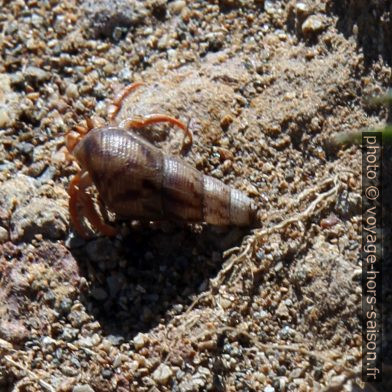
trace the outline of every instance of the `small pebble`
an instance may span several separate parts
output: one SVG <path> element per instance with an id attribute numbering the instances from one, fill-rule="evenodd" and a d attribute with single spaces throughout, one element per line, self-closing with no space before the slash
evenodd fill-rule
<path id="1" fill-rule="evenodd" d="M 254 374 L 254 378 L 259 381 L 259 382 L 263 384 L 264 382 L 265 384 L 266 376 L 261 372 L 257 372 Z"/>
<path id="2" fill-rule="evenodd" d="M 25 73 L 28 79 L 33 80 L 31 81 L 42 82 L 47 80 L 50 78 L 50 74 L 40 68 L 34 66 L 30 66 L 26 68 Z"/>
<path id="3" fill-rule="evenodd" d="M 63 331 L 61 335 L 60 334 L 60 339 L 61 339 L 67 342 L 71 342 L 71 341 L 75 340 L 79 332 L 79 329 L 66 327 Z"/>
<path id="4" fill-rule="evenodd" d="M 292 330 L 289 326 L 285 326 L 279 331 L 279 335 L 281 339 L 286 339 L 290 338 L 291 335 L 293 331 Z"/>
<path id="5" fill-rule="evenodd" d="M 159 384 L 166 385 L 173 373 L 170 367 L 165 364 L 161 364 L 153 373 L 152 376 L 153 380 Z"/>
<path id="6" fill-rule="evenodd" d="M 295 6 L 295 8 L 298 14 L 300 14 L 304 15 L 309 13 L 309 6 L 306 4 L 302 2 L 298 2 Z"/>
<path id="7" fill-rule="evenodd" d="M 147 344 L 149 343 L 149 339 L 146 335 L 142 333 L 139 333 L 134 337 L 133 342 L 136 350 L 139 350 Z"/>
<path id="8" fill-rule="evenodd" d="M 79 371 L 76 369 L 70 366 L 62 365 L 64 366 L 60 366 L 60 370 L 64 375 L 69 377 L 73 377 L 77 375 Z"/>
<path id="9" fill-rule="evenodd" d="M 282 262 L 278 262 L 274 267 L 275 272 L 279 272 L 283 267 L 283 263 Z"/>
<path id="10" fill-rule="evenodd" d="M 316 15 L 312 15 L 307 18 L 302 25 L 302 31 L 305 36 L 309 36 L 320 32 L 324 27 L 322 20 L 317 16 Z"/>
<path id="11" fill-rule="evenodd" d="M 103 378 L 106 379 L 110 379 L 112 377 L 113 373 L 114 372 L 110 369 L 105 368 L 101 373 Z"/>
<path id="12" fill-rule="evenodd" d="M 276 313 L 279 317 L 284 318 L 288 318 L 289 316 L 288 308 L 284 302 L 281 302 L 278 307 L 276 311 Z"/>
<path id="13" fill-rule="evenodd" d="M 123 363 L 127 362 L 128 358 L 128 357 L 122 354 L 118 354 L 114 359 L 113 364 L 112 363 L 113 368 L 117 368 L 118 367 Z"/>
<path id="14" fill-rule="evenodd" d="M 82 337 L 78 339 L 78 345 L 81 347 L 86 347 L 90 348 L 94 346 L 95 345 L 92 337 L 88 336 L 84 337 Z"/>
<path id="15" fill-rule="evenodd" d="M 232 124 L 234 120 L 234 118 L 229 114 L 227 114 L 223 116 L 220 121 L 220 124 L 223 130 L 227 130 L 231 123 Z"/>
<path id="16" fill-rule="evenodd" d="M 3 107 L 0 107 L 0 128 L 5 128 L 11 125 L 11 120 L 8 114 L 10 110 L 5 107 L 1 106 Z"/>
<path id="17" fill-rule="evenodd" d="M 182 0 L 178 0 L 171 3 L 170 7 L 171 11 L 175 14 L 180 14 L 186 5 L 186 2 Z"/>
<path id="18" fill-rule="evenodd" d="M 267 13 L 272 15 L 273 14 L 276 12 L 276 6 L 275 1 L 267 0 L 265 0 L 264 3 L 264 9 Z"/>
<path id="19" fill-rule="evenodd" d="M 0 226 L 0 244 L 4 243 L 9 239 L 9 235 L 7 230 L 4 227 Z"/>
<path id="20" fill-rule="evenodd" d="M 123 336 L 109 335 L 106 338 L 112 345 L 117 346 L 124 342 L 124 338 Z"/>
<path id="21" fill-rule="evenodd" d="M 77 384 L 72 390 L 72 392 L 94 392 L 94 389 L 92 387 L 87 384 Z"/>
<path id="22" fill-rule="evenodd" d="M 72 83 L 69 83 L 67 87 L 65 92 L 68 97 L 74 99 L 76 99 L 79 95 L 78 88 L 76 84 Z"/>

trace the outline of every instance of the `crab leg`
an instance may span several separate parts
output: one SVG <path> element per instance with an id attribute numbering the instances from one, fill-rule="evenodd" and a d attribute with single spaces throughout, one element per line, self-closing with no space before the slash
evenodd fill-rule
<path id="1" fill-rule="evenodd" d="M 144 84 L 143 82 L 135 82 L 121 90 L 115 97 L 111 105 L 109 105 L 108 110 L 108 117 L 110 122 L 114 122 L 115 119 L 117 115 L 121 108 L 123 100 L 132 92 Z"/>
<path id="2" fill-rule="evenodd" d="M 70 197 L 69 201 L 69 205 L 70 217 L 73 225 L 76 231 L 81 237 L 86 238 L 90 237 L 88 233 L 83 226 L 78 216 L 78 209 L 77 207 L 79 199 L 79 185 L 81 178 L 80 172 L 72 178 L 69 187 L 68 192 Z"/>
<path id="3" fill-rule="evenodd" d="M 79 186 L 81 202 L 82 202 L 83 210 L 88 220 L 91 224 L 95 230 L 106 236 L 114 237 L 117 233 L 117 230 L 111 226 L 105 223 L 98 213 L 95 207 L 91 197 L 86 190 L 92 183 L 91 177 L 89 176 L 88 172 L 84 172 L 84 173 L 81 177 L 80 186 Z"/>
<path id="4" fill-rule="evenodd" d="M 75 147 L 85 135 L 93 129 L 100 126 L 104 126 L 103 120 L 97 117 L 92 118 L 88 117 L 85 117 L 86 126 L 79 125 L 75 126 L 73 130 L 68 131 L 65 137 L 66 146 L 70 155 Z"/>
<path id="5" fill-rule="evenodd" d="M 106 236 L 114 236 L 117 234 L 117 230 L 104 222 L 97 212 L 91 197 L 85 189 L 93 183 L 87 171 L 82 174 L 83 175 L 78 174 L 72 179 L 69 190 L 70 198 L 69 207 L 70 209 L 71 219 L 74 226 L 79 235 L 86 239 L 90 236 L 83 226 L 78 216 L 77 204 L 78 200 L 83 207 L 83 211 L 87 219 L 93 227 L 96 230 Z"/>
<path id="6" fill-rule="evenodd" d="M 187 126 L 181 121 L 173 117 L 167 115 L 161 114 L 152 114 L 144 117 L 131 119 L 126 119 L 122 121 L 119 125 L 120 128 L 124 128 L 130 130 L 135 128 L 138 129 L 145 127 L 149 125 L 160 123 L 169 123 L 181 128 L 184 134 L 184 137 L 181 152 L 183 153 L 189 150 L 192 145 L 193 141 L 193 137 L 191 132 Z"/>

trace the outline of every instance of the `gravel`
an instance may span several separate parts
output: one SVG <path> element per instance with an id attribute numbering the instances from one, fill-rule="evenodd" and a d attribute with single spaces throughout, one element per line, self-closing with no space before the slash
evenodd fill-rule
<path id="1" fill-rule="evenodd" d="M 0 389 L 80 391 L 182 391 L 215 390 L 302 391 L 362 387 L 361 381 L 354 377 L 361 368 L 361 301 L 359 281 L 361 151 L 357 146 L 333 149 L 329 142 L 336 132 L 376 127 L 388 118 L 385 107 L 371 107 L 365 98 L 382 92 L 390 85 L 390 30 L 382 1 L 371 9 L 364 2 L 280 1 L 202 1 L 126 0 L 25 2 L 20 0 L 6 3 L 0 10 L 1 32 L 0 47 Z M 85 241 L 75 234 L 69 221 L 67 185 L 78 168 L 64 148 L 64 134 L 92 114 L 107 120 L 106 106 L 120 88 L 138 79 L 146 84 L 126 98 L 117 120 L 156 113 L 173 115 L 188 124 L 194 135 L 194 146 L 183 159 L 205 174 L 212 175 L 247 194 L 258 204 L 261 229 L 213 228 L 206 225 L 181 225 L 171 222 L 138 223 L 121 221 L 111 216 L 121 233 L 115 238 L 93 236 Z M 142 134 L 167 153 L 178 154 L 182 135 L 171 128 L 159 125 Z M 321 200 L 314 209 L 308 207 L 320 196 Z"/>

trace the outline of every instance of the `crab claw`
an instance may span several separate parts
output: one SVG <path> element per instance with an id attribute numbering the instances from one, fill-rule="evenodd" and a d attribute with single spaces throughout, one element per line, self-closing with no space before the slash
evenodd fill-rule
<path id="1" fill-rule="evenodd" d="M 66 135 L 65 138 L 65 142 L 67 149 L 69 153 L 72 153 L 76 145 L 78 144 L 82 137 L 84 132 L 73 131 L 69 131 Z M 80 127 L 75 127 L 78 128 L 82 128 Z"/>

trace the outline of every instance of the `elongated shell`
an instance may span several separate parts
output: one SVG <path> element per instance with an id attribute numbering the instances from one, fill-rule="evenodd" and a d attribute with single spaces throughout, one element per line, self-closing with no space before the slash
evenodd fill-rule
<path id="1" fill-rule="evenodd" d="M 92 130 L 75 147 L 74 154 L 83 169 L 88 171 L 103 201 L 108 209 L 125 218 L 152 220 L 170 219 L 191 222 L 205 222 L 216 225 L 250 225 L 255 223 L 255 210 L 252 205 L 252 201 L 240 191 L 229 187 L 217 179 L 205 175 L 186 163 L 181 159 L 173 156 L 165 155 L 157 148 L 139 136 L 117 127 L 106 127 Z"/>

